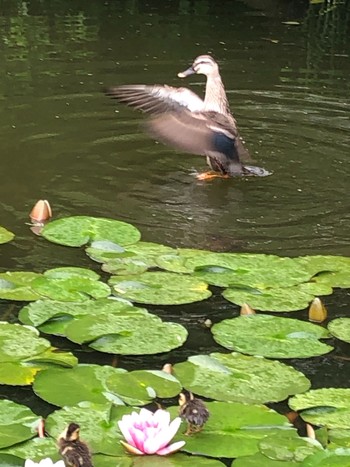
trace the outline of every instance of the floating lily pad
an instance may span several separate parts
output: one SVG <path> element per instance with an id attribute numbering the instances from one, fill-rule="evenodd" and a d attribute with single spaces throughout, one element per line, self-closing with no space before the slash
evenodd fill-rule
<path id="1" fill-rule="evenodd" d="M 185 328 L 178 323 L 164 322 L 159 318 L 144 311 L 141 313 L 136 309 L 134 313 L 129 312 L 122 315 L 101 314 L 97 317 L 87 316 L 72 322 L 67 326 L 65 334 L 71 340 L 78 343 L 89 343 L 89 346 L 96 350 L 107 353 L 132 355 L 151 354 L 165 352 L 181 346 L 187 338 L 187 332 Z"/>
<path id="2" fill-rule="evenodd" d="M 259 442 L 259 448 L 260 452 L 270 459 L 284 461 L 293 461 L 300 462 L 310 455 L 318 452 L 323 451 L 322 445 L 316 440 L 290 435 L 285 435 L 283 436 L 269 436 Z"/>
<path id="3" fill-rule="evenodd" d="M 51 242 L 73 247 L 78 247 L 97 240 L 108 240 L 122 246 L 133 244 L 140 240 L 141 235 L 137 228 L 130 224 L 115 220 L 102 218 L 83 216 L 73 216 L 52 221 L 45 226 L 41 232 L 41 235 Z"/>
<path id="4" fill-rule="evenodd" d="M 320 274 L 314 278 L 317 284 L 329 285 L 329 287 L 350 288 L 350 269 L 349 271 L 331 272 L 325 272 Z"/>
<path id="5" fill-rule="evenodd" d="M 20 310 L 19 317 L 22 323 L 35 326 L 40 326 L 44 323 L 54 318 L 66 317 L 71 319 L 78 318 L 88 315 L 96 316 L 102 313 L 119 313 L 125 311 L 139 310 L 137 308 L 132 306 L 131 302 L 125 302 L 108 299 L 100 299 L 96 300 L 91 300 L 84 302 L 63 302 L 47 300 L 39 300 L 26 306 Z"/>
<path id="6" fill-rule="evenodd" d="M 82 278 L 82 277 L 97 281 L 101 278 L 96 272 L 86 268 L 74 267 L 61 267 L 47 270 L 42 274 L 49 279 L 69 279 L 73 277 L 77 277 Z"/>
<path id="7" fill-rule="evenodd" d="M 302 411 L 300 415 L 307 422 L 316 425 L 326 426 L 329 428 L 335 428 L 350 429 L 350 389 L 346 388 L 323 388 L 321 389 L 311 390 L 303 394 L 298 394 L 289 400 L 289 404 L 292 409 L 296 411 Z"/>
<path id="8" fill-rule="evenodd" d="M 128 414 L 135 409 L 123 406 L 113 406 L 110 404 L 94 404 L 87 402 L 83 402 L 73 407 L 65 407 L 52 413 L 46 420 L 45 428 L 52 437 L 56 439 L 66 426 L 73 420 L 81 426 L 81 436 L 89 445 L 93 453 L 98 453 L 121 457 L 125 455 L 124 449 L 119 441 L 123 439 L 118 426 L 118 422 L 124 414 Z"/>
<path id="9" fill-rule="evenodd" d="M 301 467 L 350 467 L 350 449 L 339 448 L 333 451 L 328 450 L 324 450 L 313 455 L 309 456 L 302 462 Z"/>
<path id="10" fill-rule="evenodd" d="M 297 311 L 306 308 L 315 296 L 302 290 L 297 287 L 281 288 L 257 289 L 228 288 L 222 294 L 225 299 L 238 305 L 242 305 L 247 302 L 253 309 L 264 311 L 279 312 Z"/>
<path id="11" fill-rule="evenodd" d="M 29 439 L 35 436 L 35 427 L 38 423 L 40 418 L 36 415 L 28 408 L 24 406 L 8 400 L 0 400 L 0 449 L 8 447 Z"/>
<path id="12" fill-rule="evenodd" d="M 127 373 L 116 373 L 110 376 L 106 383 L 107 388 L 113 393 L 118 394 L 122 399 L 128 398 L 138 399 L 145 404 L 150 401 L 151 401 L 157 397 L 162 398 L 167 398 L 174 397 L 180 393 L 182 388 L 179 382 L 174 376 L 170 375 L 163 371 L 152 371 L 138 370 Z"/>
<path id="13" fill-rule="evenodd" d="M 93 466 L 96 467 L 131 467 L 135 464 L 133 464 L 133 459 L 130 455 L 130 457 L 123 457 L 109 456 L 101 454 L 97 454 L 93 456 L 92 457 Z"/>
<path id="14" fill-rule="evenodd" d="M 268 315 L 257 315 L 241 316 L 236 318 L 224 320 L 216 324 L 212 328 L 214 338 L 219 344 L 225 347 L 245 354 L 256 355 L 273 358 L 305 358 L 330 352 L 334 348 L 318 341 L 318 339 L 330 337 L 328 332 L 323 327 L 307 322 L 295 319 L 277 317 Z"/>
<path id="15" fill-rule="evenodd" d="M 312 274 L 312 276 L 322 272 L 350 272 L 350 257 L 341 256 L 321 255 L 315 255 L 313 256 L 306 256 L 295 258 L 294 257 L 294 261 Z"/>
<path id="16" fill-rule="evenodd" d="M 0 226 L 0 244 L 3 244 L 9 242 L 13 239 L 15 235 L 11 232 L 3 227 Z"/>
<path id="17" fill-rule="evenodd" d="M 32 289 L 42 297 L 46 297 L 52 300 L 69 301 L 86 301 L 95 298 L 95 299 L 104 298 L 110 295 L 110 289 L 106 284 L 91 278 L 73 274 L 64 278 L 54 278 L 43 276 L 36 279 L 31 283 Z"/>
<path id="18" fill-rule="evenodd" d="M 33 386 L 34 392 L 42 399 L 54 405 L 62 407 L 75 405 L 83 401 L 88 401 L 92 403 L 103 404 L 113 401 L 116 404 L 123 404 L 122 400 L 106 389 L 106 380 L 116 374 L 121 374 L 126 373 L 126 370 L 113 368 L 108 366 L 88 365 L 82 364 L 68 370 L 52 368 L 42 371 L 36 376 Z"/>
<path id="19" fill-rule="evenodd" d="M 36 279 L 41 277 L 41 275 L 33 272 L 8 272 L 0 274 L 0 299 L 11 300 L 28 301 L 32 301 L 41 298 L 39 294 L 34 291 L 31 287 L 32 282 Z"/>
<path id="20" fill-rule="evenodd" d="M 141 303 L 145 303 L 157 305 L 170 305 L 190 303 L 203 300 L 210 297 L 211 293 L 208 289 L 208 284 L 200 280 L 190 276 L 163 272 L 146 272 L 136 277 L 132 276 L 112 276 L 109 282 L 116 295 Z"/>
<path id="21" fill-rule="evenodd" d="M 190 456 L 179 453 L 176 453 L 169 456 L 134 456 L 132 466 L 135 467 L 202 467 L 224 467 L 223 463 L 215 459 L 210 459 L 197 456 Z"/>
<path id="22" fill-rule="evenodd" d="M 54 439 L 46 437 L 47 438 L 39 438 L 37 437 L 30 440 L 23 442 L 17 444 L 8 448 L 3 449 L 2 452 L 10 453 L 12 455 L 17 456 L 22 459 L 29 459 L 38 462 L 43 459 L 50 458 L 54 461 L 60 460 L 61 458 L 58 453 L 56 441 Z M 21 467 L 23 465 L 23 460 L 22 461 Z"/>
<path id="23" fill-rule="evenodd" d="M 0 453 L 0 467 L 12 467 L 10 466 L 17 467 L 23 467 L 23 459 L 20 458 L 12 455 L 10 454 Z"/>
<path id="24" fill-rule="evenodd" d="M 213 353 L 208 356 L 200 355 L 191 357 L 185 362 L 179 363 L 174 366 L 174 376 L 179 379 L 184 388 L 202 396 L 223 401 L 239 401 L 249 403 L 257 403 L 276 402 L 286 399 L 289 395 L 304 392 L 310 387 L 310 381 L 301 373 L 291 367 L 276 361 L 267 360 L 261 357 L 246 356 L 236 353 L 227 354 Z"/>
<path id="25" fill-rule="evenodd" d="M 29 328 L 24 326 L 2 322 L 0 322 L 0 362 L 13 362 L 25 359 L 25 358 L 42 353 L 50 347 L 50 343 L 46 339 L 40 338 L 38 332 L 33 328 Z"/>
<path id="26" fill-rule="evenodd" d="M 260 405 L 249 405 L 237 403 L 217 402 L 207 402 L 206 405 L 209 411 L 210 416 L 202 431 L 194 436 L 185 436 L 179 433 L 175 439 L 185 439 L 186 443 L 182 450 L 188 452 L 213 457 L 222 457 L 235 458 L 254 454 L 259 451 L 258 442 L 268 436 L 278 436 L 287 432 L 293 434 L 295 430 L 288 421 L 287 418 L 264 406 Z M 187 423 L 183 423 L 181 431 L 185 431 Z M 174 414 L 179 410 L 173 406 L 172 413 Z"/>
<path id="27" fill-rule="evenodd" d="M 332 335 L 341 340 L 345 342 L 350 343 L 350 318 L 339 318 L 332 320 L 328 325 L 328 329 Z"/>
<path id="28" fill-rule="evenodd" d="M 278 461 L 270 459 L 259 452 L 251 456 L 245 456 L 241 458 L 236 459 L 231 465 L 233 467 L 297 467 L 301 465 L 299 462 L 289 461 Z"/>

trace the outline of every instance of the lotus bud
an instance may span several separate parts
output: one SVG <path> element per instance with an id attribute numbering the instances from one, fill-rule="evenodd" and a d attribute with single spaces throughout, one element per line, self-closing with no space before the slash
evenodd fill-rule
<path id="1" fill-rule="evenodd" d="M 319 298 L 315 298 L 312 302 L 309 308 L 309 312 L 308 317 L 309 317 L 309 321 L 321 323 L 327 319 L 327 309 Z"/>
<path id="2" fill-rule="evenodd" d="M 252 315 L 256 314 L 255 310 L 252 309 L 248 304 L 244 303 L 241 308 L 240 310 L 240 314 L 241 316 L 246 315 Z"/>
<path id="3" fill-rule="evenodd" d="M 48 221 L 52 216 L 52 211 L 49 202 L 46 200 L 39 200 L 35 205 L 29 215 L 31 220 L 34 225 L 41 225 Z"/>

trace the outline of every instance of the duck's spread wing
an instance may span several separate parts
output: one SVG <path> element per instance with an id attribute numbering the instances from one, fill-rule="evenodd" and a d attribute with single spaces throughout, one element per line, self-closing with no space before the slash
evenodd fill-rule
<path id="1" fill-rule="evenodd" d="M 122 86 L 112 87 L 105 90 L 106 95 L 134 108 L 143 112 L 153 114 L 159 114 L 176 110 L 187 109 L 191 111 L 199 111 L 203 109 L 204 103 L 202 99 L 190 90 L 186 88 L 177 88 L 168 86 L 154 85 L 126 85 Z"/>
<path id="2" fill-rule="evenodd" d="M 149 118 L 146 123 L 146 129 L 153 137 L 166 144 L 185 152 L 206 156 L 216 161 L 217 165 L 223 168 L 223 171 L 232 163 L 240 164 L 239 157 L 236 150 L 236 140 L 238 136 L 235 128 L 225 116 L 211 112 L 205 112 L 193 113 L 186 111 L 172 112 Z"/>

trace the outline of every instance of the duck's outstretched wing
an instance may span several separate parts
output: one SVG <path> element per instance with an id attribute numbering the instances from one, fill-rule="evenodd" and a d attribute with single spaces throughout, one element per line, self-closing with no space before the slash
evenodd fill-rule
<path id="1" fill-rule="evenodd" d="M 242 167 L 240 160 L 237 129 L 233 127 L 230 120 L 223 115 L 215 112 L 196 112 L 192 113 L 186 110 L 170 112 L 149 118 L 145 123 L 146 129 L 153 137 L 166 144 L 185 152 L 206 156 L 215 162 L 217 168 L 222 173 L 240 172 Z"/>
<path id="2" fill-rule="evenodd" d="M 169 86 L 153 85 L 124 85 L 122 86 L 112 87 L 105 90 L 106 95 L 145 113 L 158 114 L 176 110 L 187 109 L 192 112 L 204 110 L 204 101 L 198 96 L 190 90 L 182 87 L 178 88 Z"/>

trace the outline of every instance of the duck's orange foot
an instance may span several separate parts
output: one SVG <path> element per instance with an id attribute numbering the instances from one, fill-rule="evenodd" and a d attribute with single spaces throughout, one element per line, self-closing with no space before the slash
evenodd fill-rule
<path id="1" fill-rule="evenodd" d="M 221 174 L 214 172 L 203 172 L 205 173 L 196 174 L 196 178 L 199 180 L 204 181 L 211 180 L 215 178 L 230 178 L 229 175 L 225 174 Z"/>

